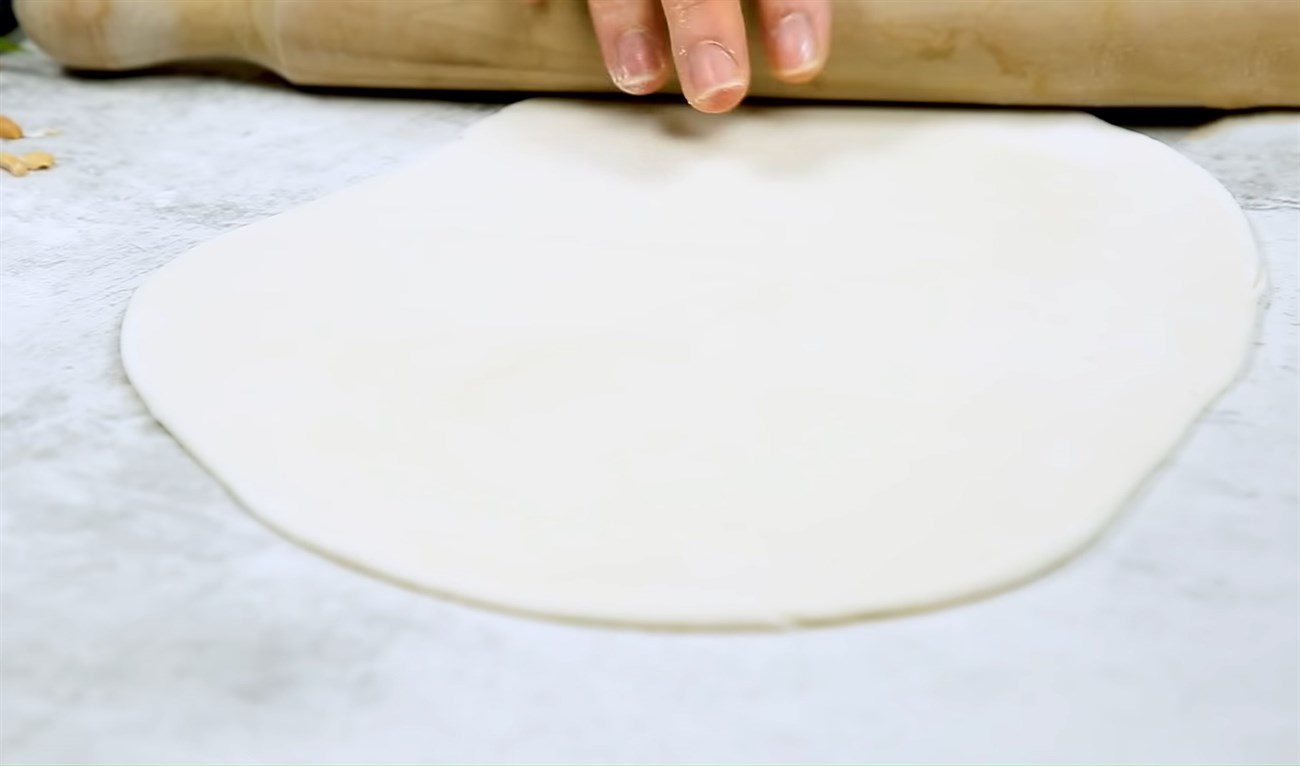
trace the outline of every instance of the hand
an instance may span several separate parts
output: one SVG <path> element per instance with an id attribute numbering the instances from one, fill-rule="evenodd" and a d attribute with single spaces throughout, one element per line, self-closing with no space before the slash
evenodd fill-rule
<path id="1" fill-rule="evenodd" d="M 606 66 L 615 84 L 625 92 L 637 95 L 652 93 L 662 87 L 668 76 L 667 55 L 669 49 L 686 99 L 699 111 L 714 113 L 726 112 L 740 103 L 749 85 L 750 65 L 740 0 L 587 0 Z M 810 81 L 822 70 L 829 52 L 831 13 L 830 0 L 756 0 L 768 59 L 776 78 L 793 83 Z"/>

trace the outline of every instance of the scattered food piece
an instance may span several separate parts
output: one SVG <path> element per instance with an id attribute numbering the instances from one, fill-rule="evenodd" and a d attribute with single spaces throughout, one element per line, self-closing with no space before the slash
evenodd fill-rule
<path id="1" fill-rule="evenodd" d="M 56 164 L 55 158 L 52 154 L 42 151 L 33 151 L 20 156 L 7 153 L 0 153 L 0 167 L 14 176 L 19 177 L 26 175 L 29 171 L 46 169 L 52 167 Z"/>
<path id="2" fill-rule="evenodd" d="M 18 157 L 12 154 L 6 153 L 0 153 L 0 167 L 15 177 L 20 177 L 28 174 L 28 168 L 24 162 Z"/>
<path id="3" fill-rule="evenodd" d="M 25 165 L 28 170 L 37 170 L 49 168 L 56 164 L 54 156 L 47 152 L 40 151 L 36 151 L 21 155 L 20 160 Z"/>
<path id="4" fill-rule="evenodd" d="M 21 127 L 16 123 L 6 116 L 0 115 L 0 138 L 8 140 L 22 138 L 24 134 Z"/>

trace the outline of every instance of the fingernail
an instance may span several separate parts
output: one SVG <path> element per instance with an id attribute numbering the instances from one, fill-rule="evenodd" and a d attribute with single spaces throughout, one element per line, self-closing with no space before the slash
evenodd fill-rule
<path id="1" fill-rule="evenodd" d="M 638 27 L 625 31 L 619 38 L 616 47 L 616 64 L 612 76 L 615 83 L 620 89 L 631 94 L 642 94 L 650 90 L 659 78 L 664 66 L 662 54 L 646 29 Z"/>
<path id="2" fill-rule="evenodd" d="M 805 13 L 797 12 L 786 15 L 778 23 L 774 33 L 777 67 L 782 74 L 797 75 L 815 68 L 819 62 L 816 39 L 810 19 Z"/>
<path id="3" fill-rule="evenodd" d="M 694 45 L 687 54 L 688 66 L 693 92 L 692 104 L 705 104 L 726 91 L 744 87 L 745 83 L 740 67 L 730 52 L 720 44 L 714 41 L 702 41 Z"/>

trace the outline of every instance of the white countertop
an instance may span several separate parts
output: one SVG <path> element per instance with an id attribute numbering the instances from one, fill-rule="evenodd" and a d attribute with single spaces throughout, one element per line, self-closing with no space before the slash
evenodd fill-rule
<path id="1" fill-rule="evenodd" d="M 1297 254 L 1300 250 L 1300 116 L 1250 117 L 1188 136 L 1185 128 L 1146 129 L 1201 162 L 1238 196 L 1257 231 L 1270 272 L 1272 296 L 1252 365 L 1099 543 L 1055 574 L 1001 596 L 922 615 L 782 634 L 667 634 L 568 626 L 498 614 L 403 590 L 350 571 L 284 541 L 249 517 L 151 420 L 123 377 L 116 350 L 118 324 L 130 293 L 147 273 L 205 239 L 323 195 L 424 153 L 496 107 L 479 103 L 301 93 L 264 76 L 188 74 L 89 80 L 68 79 L 38 53 L 0 59 L 0 110 L 30 129 L 58 128 L 62 134 L 3 147 L 54 152 L 60 166 L 22 178 L 0 177 L 0 381 L 3 525 L 0 540 L 0 757 L 5 763 L 104 762 L 616 761 L 719 762 L 972 761 L 1279 762 L 1300 760 L 1300 532 L 1298 526 Z"/>

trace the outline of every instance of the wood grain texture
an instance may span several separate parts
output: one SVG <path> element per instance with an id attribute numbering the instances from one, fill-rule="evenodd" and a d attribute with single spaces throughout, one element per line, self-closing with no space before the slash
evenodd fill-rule
<path id="1" fill-rule="evenodd" d="M 1042 105 L 1166 105 L 1223 107 L 1300 106 L 1300 3 L 1295 0 L 841 0 L 836 3 L 832 54 L 826 72 L 810 85 L 781 84 L 756 65 L 752 94 L 811 98 Z M 191 58 L 233 58 L 259 63 L 303 85 L 540 91 L 615 91 L 602 66 L 583 2 L 555 0 L 535 5 L 516 0 L 18 0 L 17 11 L 29 36 L 63 64 L 79 68 L 120 70 Z"/>

